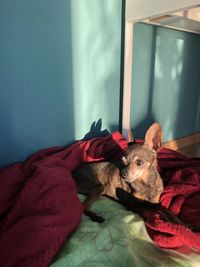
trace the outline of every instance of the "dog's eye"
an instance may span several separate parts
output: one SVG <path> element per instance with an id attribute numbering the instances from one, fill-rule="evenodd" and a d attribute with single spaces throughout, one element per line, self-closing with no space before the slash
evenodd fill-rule
<path id="1" fill-rule="evenodd" d="M 144 161 L 140 159 L 137 159 L 136 162 L 137 167 L 138 166 L 142 166 L 144 163 Z"/>

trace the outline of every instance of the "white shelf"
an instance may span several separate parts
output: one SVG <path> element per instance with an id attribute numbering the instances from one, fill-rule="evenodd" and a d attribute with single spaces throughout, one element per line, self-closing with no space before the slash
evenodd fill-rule
<path id="1" fill-rule="evenodd" d="M 133 49 L 133 27 L 136 22 L 145 22 L 162 26 L 176 29 L 184 31 L 194 32 L 200 35 L 200 0 L 169 0 L 165 1 L 161 0 L 126 0 L 126 15 L 125 28 L 125 32 L 124 71 L 123 101 L 122 128 L 122 132 L 126 138 L 130 125 L 130 118 L 131 96 L 131 89 L 132 63 L 132 59 L 134 55 L 132 55 Z"/>
<path id="2" fill-rule="evenodd" d="M 200 4 L 200 0 L 169 0 L 165 1 L 161 0 L 126 0 L 126 21 L 133 21 L 131 22 L 141 21 L 148 18 L 156 16 L 160 16 L 166 14 L 170 14 L 183 10 L 187 10 L 196 7 Z"/>

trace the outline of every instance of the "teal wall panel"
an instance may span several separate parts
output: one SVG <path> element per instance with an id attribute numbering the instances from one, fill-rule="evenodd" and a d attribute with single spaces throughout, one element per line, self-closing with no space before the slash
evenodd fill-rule
<path id="1" fill-rule="evenodd" d="M 112 131 L 119 128 L 120 69 L 121 51 L 121 31 L 122 1 L 118 0 L 58 0 L 19 0 L 15 1 L 7 0 L 0 0 L 0 119 L 1 123 L 0 140 L 0 166 L 23 160 L 32 153 L 43 148 L 60 145 L 65 145 L 82 138 L 89 130 L 94 121 L 99 122 L 91 135 L 99 134 L 102 129 Z"/>
<path id="2" fill-rule="evenodd" d="M 131 110 L 131 124 L 136 136 L 143 138 L 146 130 L 153 121 L 157 121 L 161 123 L 164 134 L 164 141 L 192 134 L 200 131 L 200 70 L 199 66 L 200 58 L 200 36 L 196 34 L 188 33 L 170 29 L 139 23 L 135 25 L 134 32 L 132 83 Z"/>

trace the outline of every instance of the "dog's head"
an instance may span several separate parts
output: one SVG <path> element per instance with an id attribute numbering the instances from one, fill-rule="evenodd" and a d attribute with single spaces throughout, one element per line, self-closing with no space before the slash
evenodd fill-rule
<path id="1" fill-rule="evenodd" d="M 149 187 L 149 193 L 153 187 L 155 182 L 155 187 L 159 179 L 159 184 L 162 184 L 159 175 L 157 171 L 157 151 L 161 148 L 162 144 L 162 131 L 160 126 L 158 123 L 154 123 L 147 131 L 145 137 L 144 144 L 130 144 L 124 153 L 122 157 L 122 164 L 123 166 L 121 172 L 121 176 L 124 180 L 124 181 L 128 183 L 134 187 L 134 183 L 140 185 L 140 190 L 137 191 L 141 194 L 141 187 L 142 185 L 145 193 Z M 159 190 L 162 191 L 163 187 L 161 185 Z M 147 196 L 142 197 L 145 199 L 150 198 Z"/>

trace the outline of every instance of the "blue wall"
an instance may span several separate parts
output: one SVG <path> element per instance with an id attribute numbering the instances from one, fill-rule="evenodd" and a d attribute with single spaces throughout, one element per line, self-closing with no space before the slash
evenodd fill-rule
<path id="1" fill-rule="evenodd" d="M 192 134 L 200 131 L 200 70 L 199 66 L 200 58 L 200 35 L 189 33 L 138 23 L 134 29 L 133 73 L 132 74 L 133 81 L 132 86 L 131 109 L 131 123 L 135 136 L 143 138 L 145 130 L 154 121 L 160 121 L 164 132 L 164 140 L 169 140 Z"/>
<path id="2" fill-rule="evenodd" d="M 121 39 L 121 23 L 122 5 L 121 0 L 58 0 L 30 0 L 6 1 L 0 0 L 0 119 L 1 123 L 0 140 L 0 166 L 23 160 L 33 152 L 46 147 L 69 144 L 76 139 L 81 139 L 90 129 L 93 122 L 100 120 L 95 129 L 98 135 L 103 128 L 112 131 L 118 129 L 119 123 Z"/>
<path id="3" fill-rule="evenodd" d="M 121 72 L 122 64 L 122 53 L 121 40 L 123 5 L 124 1 L 118 0 L 30 0 L 6 1 L 0 0 L 0 119 L 1 123 L 0 140 L 0 166 L 23 160 L 32 153 L 46 147 L 69 144 L 75 140 L 102 134 L 106 130 L 111 131 L 118 130 L 120 125 L 120 99 L 122 80 Z M 134 58 L 131 121 L 135 136 L 142 137 L 149 124 L 155 120 L 160 121 L 163 127 L 166 140 L 193 133 L 199 131 L 200 103 L 199 97 L 200 75 L 199 63 L 200 57 L 200 37 L 194 34 L 185 33 L 137 23 L 134 33 Z"/>

